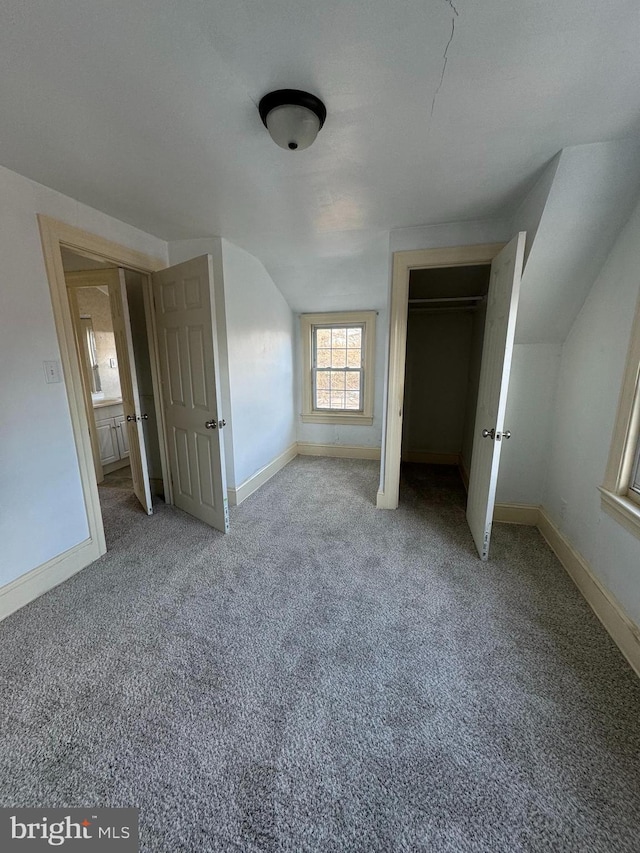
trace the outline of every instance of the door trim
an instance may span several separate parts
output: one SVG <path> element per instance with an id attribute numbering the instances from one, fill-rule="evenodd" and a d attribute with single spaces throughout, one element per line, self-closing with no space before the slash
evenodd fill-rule
<path id="1" fill-rule="evenodd" d="M 410 272 L 415 269 L 467 266 L 490 263 L 507 243 L 497 243 L 394 252 L 393 257 L 389 335 L 389 360 L 385 426 L 382 444 L 380 488 L 377 494 L 377 507 L 383 509 L 394 509 L 398 508 L 404 395 L 409 284 Z"/>
<path id="2" fill-rule="evenodd" d="M 141 273 L 146 277 L 167 265 L 165 260 L 144 254 L 39 213 L 37 218 L 40 231 L 45 267 L 49 285 L 55 324 L 78 462 L 90 540 L 96 543 L 97 553 L 92 551 L 87 564 L 106 552 L 103 523 L 94 469 L 92 448 L 85 406 L 80 364 L 76 352 L 74 332 L 60 247 L 70 248 L 93 260 L 106 261 Z M 166 453 L 164 434 L 159 434 L 161 457 Z M 156 338 L 149 341 L 157 359 Z M 163 422 L 158 419 L 159 432 L 163 432 Z"/>

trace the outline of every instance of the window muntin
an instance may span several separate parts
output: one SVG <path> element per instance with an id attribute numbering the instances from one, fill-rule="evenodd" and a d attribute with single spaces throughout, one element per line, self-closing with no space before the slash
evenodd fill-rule
<path id="1" fill-rule="evenodd" d="M 312 406 L 314 411 L 337 411 L 362 412 L 364 405 L 364 347 L 365 329 L 364 324 L 347 325 L 313 325 L 312 330 L 312 389 L 313 399 Z"/>

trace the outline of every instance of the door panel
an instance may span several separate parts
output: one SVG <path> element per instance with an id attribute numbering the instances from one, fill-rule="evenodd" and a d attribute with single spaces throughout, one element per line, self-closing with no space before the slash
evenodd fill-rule
<path id="1" fill-rule="evenodd" d="M 109 293 L 117 356 L 118 360 L 124 415 L 125 420 L 121 428 L 128 446 L 134 493 L 149 516 L 153 513 L 144 435 L 142 423 L 142 416 L 136 371 L 124 273 L 123 269 L 113 270 L 113 279 L 109 284 Z"/>
<path id="2" fill-rule="evenodd" d="M 505 413 L 513 348 L 526 235 L 520 231 L 492 262 L 476 415 L 467 507 L 467 520 L 482 561 L 488 558 L 504 424 Z M 483 429 L 490 434 L 483 438 Z"/>
<path id="3" fill-rule="evenodd" d="M 213 279 L 211 258 L 206 255 L 153 274 L 153 283 L 165 417 L 169 437 L 169 462 L 174 489 L 174 503 L 180 508 L 219 530 L 226 532 L 229 528 L 223 443 L 221 434 L 217 342 L 214 334 L 215 318 L 212 296 Z M 207 422 L 216 428 L 207 428 Z"/>

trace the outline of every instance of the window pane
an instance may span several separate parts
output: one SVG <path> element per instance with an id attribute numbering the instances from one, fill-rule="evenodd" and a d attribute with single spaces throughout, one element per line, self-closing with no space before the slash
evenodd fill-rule
<path id="1" fill-rule="evenodd" d="M 359 328 L 351 328 L 347 330 L 347 346 L 350 348 L 361 348 L 362 342 L 362 330 Z"/>
<path id="2" fill-rule="evenodd" d="M 347 366 L 354 368 L 360 368 L 362 363 L 361 350 L 357 349 L 346 349 L 347 357 Z"/>
<path id="3" fill-rule="evenodd" d="M 316 387 L 319 389 L 328 389 L 330 386 L 330 375 L 328 371 L 318 371 L 316 374 Z"/>
<path id="4" fill-rule="evenodd" d="M 329 391 L 317 390 L 316 395 L 316 399 L 315 408 L 330 408 L 331 396 Z"/>
<path id="5" fill-rule="evenodd" d="M 347 335 L 347 328 L 333 328 L 331 331 L 331 346 L 335 348 L 335 347 L 342 348 L 346 347 Z"/>
<path id="6" fill-rule="evenodd" d="M 346 367 L 347 363 L 347 350 L 343 348 L 344 349 L 331 349 L 331 366 L 335 368 L 342 368 Z"/>
<path id="7" fill-rule="evenodd" d="M 360 393 L 357 391 L 346 391 L 346 408 L 352 410 L 358 410 L 360 407 Z"/>
<path id="8" fill-rule="evenodd" d="M 331 371 L 331 389 L 340 391 L 345 389 L 345 373 L 341 371 Z"/>
<path id="9" fill-rule="evenodd" d="M 331 391 L 331 409 L 345 409 L 345 393 L 341 392 Z"/>
<path id="10" fill-rule="evenodd" d="M 349 390 L 360 390 L 360 372 L 346 372 L 346 388 Z"/>
<path id="11" fill-rule="evenodd" d="M 318 348 L 317 350 L 316 367 L 331 367 L 331 349 Z"/>
<path id="12" fill-rule="evenodd" d="M 331 344 L 331 329 L 317 329 L 316 334 L 316 346 L 320 348 L 330 348 Z"/>
<path id="13" fill-rule="evenodd" d="M 640 439 L 638 445 L 636 452 L 636 457 L 633 472 L 631 478 L 631 482 L 630 487 L 633 492 L 640 494 Z"/>

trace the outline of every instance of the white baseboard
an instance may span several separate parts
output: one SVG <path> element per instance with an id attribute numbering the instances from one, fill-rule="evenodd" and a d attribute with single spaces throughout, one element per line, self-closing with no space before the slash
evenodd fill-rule
<path id="1" fill-rule="evenodd" d="M 298 442 L 297 447 L 298 454 L 303 455 L 346 458 L 380 460 L 381 456 L 381 447 L 354 446 L 347 446 L 327 444 L 321 444 L 302 442 Z"/>
<path id="2" fill-rule="evenodd" d="M 585 559 L 573 547 L 541 507 L 539 513 L 538 528 L 592 609 L 638 676 L 640 676 L 640 628 L 626 614 L 617 600 L 601 583 Z"/>
<path id="3" fill-rule="evenodd" d="M 383 490 L 379 490 L 377 493 L 376 506 L 379 509 L 391 509 L 389 510 L 397 509 L 398 505 L 398 501 L 390 501 Z"/>
<path id="4" fill-rule="evenodd" d="M 495 504 L 494 509 L 493 518 L 494 522 L 510 523 L 531 526 L 538 526 L 540 507 L 532 505 L 502 504 Z"/>
<path id="5" fill-rule="evenodd" d="M 227 489 L 227 494 L 230 506 L 236 506 L 240 504 L 252 494 L 292 460 L 298 453 L 298 447 L 297 443 L 293 443 L 289 448 L 237 487 Z"/>
<path id="6" fill-rule="evenodd" d="M 0 621 L 83 569 L 102 555 L 96 540 L 88 539 L 24 574 L 0 588 Z"/>

